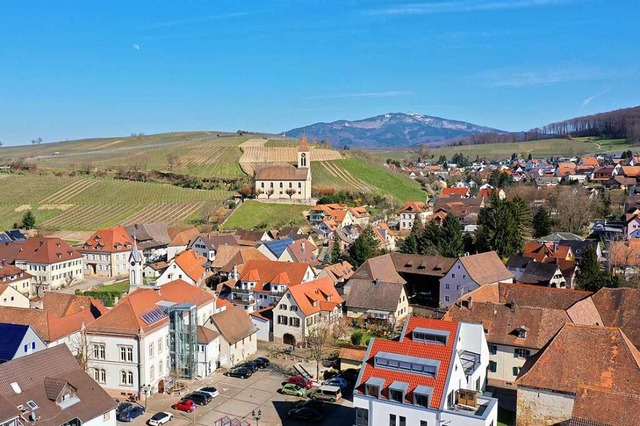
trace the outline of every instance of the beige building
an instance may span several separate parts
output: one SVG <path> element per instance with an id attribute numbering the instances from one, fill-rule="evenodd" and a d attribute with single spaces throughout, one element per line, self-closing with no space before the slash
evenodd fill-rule
<path id="1" fill-rule="evenodd" d="M 123 227 L 113 227 L 96 231 L 83 245 L 79 250 L 85 257 L 84 267 L 86 275 L 94 275 L 108 277 L 123 277 L 129 275 L 129 265 L 128 261 L 133 247 L 133 240 L 127 233 Z"/>
<path id="2" fill-rule="evenodd" d="M 204 326 L 217 332 L 220 336 L 219 357 L 218 366 L 229 368 L 246 359 L 257 352 L 258 329 L 254 325 L 250 317 L 244 309 L 234 306 L 222 305 Z"/>
<path id="3" fill-rule="evenodd" d="M 0 284 L 0 306 L 14 307 L 19 308 L 29 308 L 30 306 L 28 297 L 21 293 L 12 286 L 5 284 Z"/>
<path id="4" fill-rule="evenodd" d="M 283 199 L 287 200 L 292 199 L 307 200 L 311 200 L 311 184 L 310 151 L 306 138 L 303 134 L 298 151 L 297 167 L 290 164 L 274 164 L 261 166 L 256 170 L 255 177 L 255 191 L 259 199 Z"/>
<path id="5" fill-rule="evenodd" d="M 404 283 L 384 281 L 377 279 L 369 280 L 371 279 L 352 278 L 348 284 L 348 296 L 346 304 L 347 310 L 347 318 L 356 320 L 360 322 L 385 321 L 391 324 L 396 324 L 404 319 L 409 313 L 409 304 Z"/>
<path id="6" fill-rule="evenodd" d="M 20 268 L 9 264 L 0 264 L 0 281 L 2 285 L 6 284 L 19 292 L 26 297 L 30 298 L 32 294 L 31 285 L 31 275 Z"/>

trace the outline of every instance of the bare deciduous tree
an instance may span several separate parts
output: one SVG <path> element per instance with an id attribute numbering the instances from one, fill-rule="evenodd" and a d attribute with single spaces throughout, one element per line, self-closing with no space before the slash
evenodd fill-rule
<path id="1" fill-rule="evenodd" d="M 307 331 L 306 344 L 310 351 L 311 357 L 316 363 L 316 379 L 319 379 L 320 375 L 320 364 L 323 358 L 325 349 L 328 344 L 332 339 L 332 335 L 330 327 L 327 324 L 321 323 L 313 326 Z"/>

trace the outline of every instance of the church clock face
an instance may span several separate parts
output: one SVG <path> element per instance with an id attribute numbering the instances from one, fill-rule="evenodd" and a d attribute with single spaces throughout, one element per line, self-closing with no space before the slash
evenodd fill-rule
<path id="1" fill-rule="evenodd" d="M 132 261 L 131 264 L 131 266 L 135 266 L 135 261 Z"/>
<path id="2" fill-rule="evenodd" d="M 304 158 L 306 157 L 306 154 L 305 153 L 301 153 L 301 157 Z"/>

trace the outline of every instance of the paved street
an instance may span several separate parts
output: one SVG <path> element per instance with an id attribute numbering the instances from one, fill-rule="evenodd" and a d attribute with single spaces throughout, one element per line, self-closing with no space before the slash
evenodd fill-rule
<path id="1" fill-rule="evenodd" d="M 106 283 L 110 283 L 115 281 L 114 278 L 110 277 L 86 276 L 82 281 L 69 287 L 59 290 L 59 292 L 70 294 L 74 294 L 76 290 L 86 291 L 92 288 L 100 286 Z"/>
<path id="2" fill-rule="evenodd" d="M 174 420 L 170 426 L 179 426 L 193 423 L 195 413 L 195 424 L 211 426 L 224 415 L 247 420 L 252 425 L 257 425 L 252 416 L 252 411 L 261 411 L 261 418 L 257 424 L 266 426 L 277 425 L 302 425 L 307 423 L 287 419 L 288 411 L 293 408 L 296 403 L 305 399 L 276 393 L 287 377 L 278 371 L 267 369 L 258 371 L 250 378 L 245 380 L 237 378 L 227 377 L 217 373 L 211 377 L 195 382 L 188 383 L 191 390 L 203 386 L 212 385 L 219 389 L 220 395 L 206 406 L 198 407 L 193 415 L 171 409 L 170 406 L 179 400 L 180 396 L 156 395 L 149 399 L 147 412 L 142 416 L 134 420 L 131 424 L 135 426 L 144 424 L 156 411 L 166 411 L 174 414 Z M 314 424 L 337 426 L 353 424 L 353 413 L 351 399 L 351 393 L 347 392 L 346 398 L 335 404 L 328 404 L 324 420 Z"/>

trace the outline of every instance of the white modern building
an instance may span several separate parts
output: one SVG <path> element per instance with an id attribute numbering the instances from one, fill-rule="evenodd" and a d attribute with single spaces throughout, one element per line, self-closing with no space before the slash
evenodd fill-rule
<path id="1" fill-rule="evenodd" d="M 469 426 L 497 426 L 497 399 L 481 396 L 485 385 L 489 354 L 482 326 L 478 324 L 459 323 L 420 318 L 407 318 L 399 341 L 372 339 L 369 344 L 354 392 L 355 426 L 426 426 L 430 425 Z"/>

